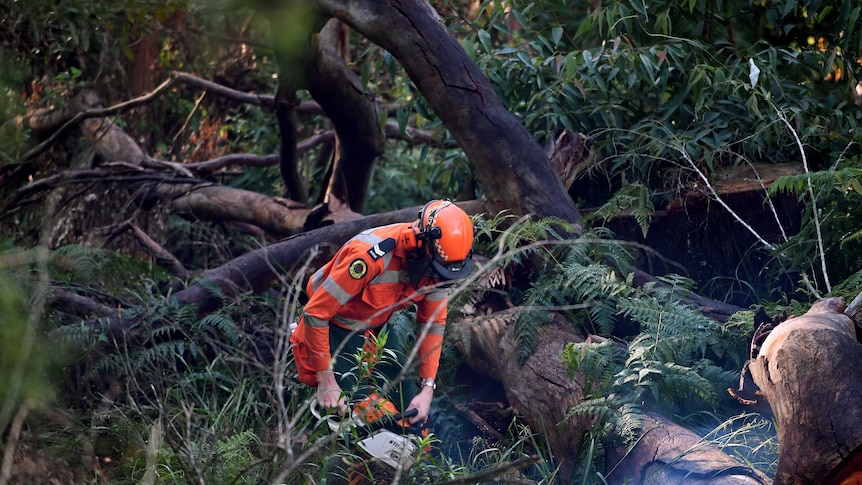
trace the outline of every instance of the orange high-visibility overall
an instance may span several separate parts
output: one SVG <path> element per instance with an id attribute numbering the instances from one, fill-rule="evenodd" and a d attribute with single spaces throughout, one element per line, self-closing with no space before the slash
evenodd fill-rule
<path id="1" fill-rule="evenodd" d="M 349 240 L 327 264 L 314 273 L 307 285 L 308 302 L 292 336 L 293 350 L 301 382 L 313 386 L 317 385 L 316 372 L 330 369 L 332 359 L 329 338 L 330 324 L 349 330 L 362 331 L 379 327 L 387 323 L 393 313 L 412 304 L 416 305 L 417 336 L 426 334 L 419 342 L 419 378 L 435 378 L 438 369 L 447 312 L 447 291 L 442 288 L 423 288 L 436 282 L 431 278 L 423 277 L 416 290 L 410 282 L 406 271 L 407 251 L 398 241 L 399 235 L 412 224 L 401 223 L 366 230 Z M 344 349 L 351 353 L 357 349 Z"/>

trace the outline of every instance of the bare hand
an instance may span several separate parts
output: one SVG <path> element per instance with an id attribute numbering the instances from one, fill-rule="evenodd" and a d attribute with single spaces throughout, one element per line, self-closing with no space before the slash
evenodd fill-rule
<path id="1" fill-rule="evenodd" d="M 409 423 L 411 424 L 421 423 L 425 421 L 429 415 L 431 403 L 433 398 L 433 389 L 429 387 L 423 387 L 421 391 L 413 398 L 407 408 L 407 410 L 413 409 L 417 409 L 417 415 L 408 419 Z"/>
<path id="2" fill-rule="evenodd" d="M 343 395 L 340 387 L 335 379 L 334 374 L 330 371 L 318 372 L 317 402 L 319 407 L 324 409 L 333 408 L 337 408 L 339 414 L 345 414 L 347 410 L 347 398 Z"/>

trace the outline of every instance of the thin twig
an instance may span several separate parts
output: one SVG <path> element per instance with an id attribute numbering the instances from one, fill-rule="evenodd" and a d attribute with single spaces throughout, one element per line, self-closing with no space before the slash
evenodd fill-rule
<path id="1" fill-rule="evenodd" d="M 814 223 L 816 232 L 819 255 L 824 282 L 826 286 L 827 293 L 831 293 L 831 285 L 829 280 L 825 257 L 825 253 L 817 204 L 810 172 L 803 144 L 796 131 L 792 126 L 783 111 L 779 110 L 773 104 L 773 108 L 776 112 L 778 116 L 785 124 L 793 136 L 795 140 L 801 156 L 804 170 L 806 174 L 809 196 L 811 200 Z"/>
<path id="2" fill-rule="evenodd" d="M 16 414 L 11 427 L 5 447 L 2 463 L 0 467 L 0 485 L 6 485 L 11 477 L 14 454 L 20 435 L 24 420 L 28 414 L 31 404 L 29 400 L 23 403 Z"/>
<path id="3" fill-rule="evenodd" d="M 776 208 L 771 198 L 768 194 L 768 190 L 764 183 L 762 178 L 757 171 L 756 167 L 750 161 L 746 160 L 747 165 L 752 169 L 758 182 L 766 195 L 765 199 L 772 213 L 778 227 L 782 235 L 782 240 L 786 242 L 789 239 L 781 222 Z"/>
<path id="4" fill-rule="evenodd" d="M 766 249 L 770 250 L 774 249 L 774 245 L 765 240 L 756 230 L 742 219 L 721 197 L 710 182 L 706 175 L 700 170 L 685 150 L 685 146 L 681 144 L 677 146 L 673 146 L 683 157 L 689 164 L 701 179 L 709 190 L 715 200 L 730 213 L 732 217 L 745 227 Z"/>

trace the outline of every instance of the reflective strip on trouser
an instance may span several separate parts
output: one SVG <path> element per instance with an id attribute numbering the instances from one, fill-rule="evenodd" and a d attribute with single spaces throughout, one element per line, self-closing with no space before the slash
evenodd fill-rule
<path id="1" fill-rule="evenodd" d="M 357 368 L 356 353 L 366 347 L 366 338 L 362 331 L 351 335 L 351 332 L 336 325 L 329 325 L 329 332 L 330 351 L 334 354 L 344 344 L 335 361 L 333 369 L 341 387 L 344 391 L 351 395 L 351 400 L 355 402 L 367 398 L 371 391 L 379 392 L 385 383 L 376 378 L 370 379 Z M 384 376 L 390 383 L 399 375 L 405 363 L 404 352 L 401 343 L 394 332 L 389 332 L 386 347 L 395 351 L 397 361 L 388 358 L 376 364 L 372 370 L 373 374 Z M 418 391 L 409 372 L 404 379 L 393 386 L 386 397 L 393 402 L 400 412 L 404 411 Z"/>

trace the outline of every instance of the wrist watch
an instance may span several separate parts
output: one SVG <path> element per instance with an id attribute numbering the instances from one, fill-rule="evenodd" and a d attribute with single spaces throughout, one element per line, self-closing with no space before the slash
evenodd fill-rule
<path id="1" fill-rule="evenodd" d="M 424 378 L 424 379 L 420 379 L 420 387 L 431 387 L 433 391 L 434 390 L 436 389 L 436 384 L 433 378 Z"/>

